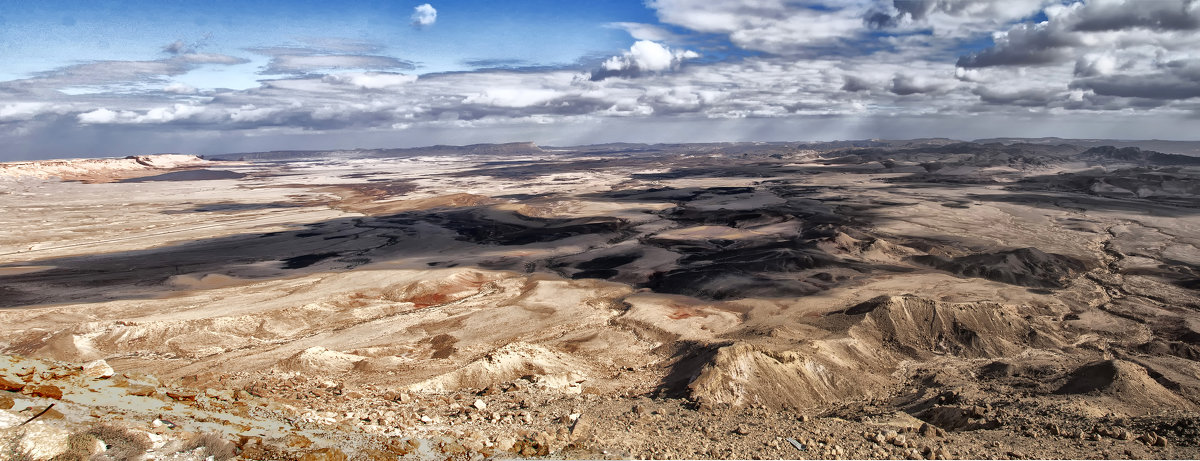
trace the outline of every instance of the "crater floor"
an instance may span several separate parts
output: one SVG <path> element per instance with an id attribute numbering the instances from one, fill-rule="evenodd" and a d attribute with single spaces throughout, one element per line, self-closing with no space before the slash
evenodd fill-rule
<path id="1" fill-rule="evenodd" d="M 798 143 L 481 148 L 251 154 L 109 170 L 56 165 L 58 178 L 0 168 L 0 405 L 12 399 L 0 422 L 0 452 L 31 457 L 28 440 L 91 454 L 121 436 L 163 456 L 280 459 L 346 454 L 352 458 L 535 456 L 598 458 L 1194 458 L 1200 456 L 1197 409 L 1200 393 L 1200 159 L 1128 148 L 929 142 L 877 143 L 869 147 Z M 94 373 L 99 360 L 114 370 L 107 378 Z M 17 427 L 52 402 L 53 412 Z"/>

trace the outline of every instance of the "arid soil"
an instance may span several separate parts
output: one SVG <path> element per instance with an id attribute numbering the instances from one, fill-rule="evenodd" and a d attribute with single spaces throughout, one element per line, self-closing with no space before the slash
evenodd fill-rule
<path id="1" fill-rule="evenodd" d="M 982 144 L 922 140 L 901 142 L 586 146 L 560 149 L 518 144 L 375 151 L 261 153 L 135 169 L 48 175 L 49 165 L 0 169 L 0 459 L 214 459 L 581 458 L 1197 458 L 1200 450 L 1200 158 L 1125 148 L 1043 144 Z"/>

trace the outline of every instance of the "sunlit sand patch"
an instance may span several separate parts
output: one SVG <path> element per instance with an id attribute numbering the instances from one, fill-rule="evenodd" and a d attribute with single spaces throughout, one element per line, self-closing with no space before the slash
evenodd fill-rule
<path id="1" fill-rule="evenodd" d="M 723 333 L 740 327 L 747 309 L 731 303 L 707 302 L 684 296 L 668 295 L 649 293 L 638 293 L 624 299 L 632 307 L 623 317 L 623 321 L 639 322 L 678 336 L 679 340 L 711 340 Z"/>
<path id="2" fill-rule="evenodd" d="M 173 286 L 188 290 L 204 290 L 229 287 L 251 282 L 243 279 L 222 274 L 212 273 L 204 274 L 186 274 L 176 275 L 169 278 L 166 283 Z"/>

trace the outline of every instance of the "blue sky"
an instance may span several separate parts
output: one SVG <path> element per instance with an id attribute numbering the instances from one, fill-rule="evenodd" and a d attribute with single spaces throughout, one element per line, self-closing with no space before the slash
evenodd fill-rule
<path id="1" fill-rule="evenodd" d="M 624 31 L 603 26 L 613 22 L 652 22 L 654 13 L 638 2 L 620 1 L 571 2 L 541 0 L 516 2 L 478 1 L 440 2 L 436 26 L 419 29 L 409 26 L 413 7 L 425 2 L 373 1 L 337 1 L 252 2 L 238 1 L 46 2 L 0 1 L 0 54 L 7 64 L 0 69 L 0 79 L 9 80 L 78 62 L 101 60 L 148 60 L 160 57 L 163 46 L 179 39 L 201 51 L 249 57 L 261 66 L 268 59 L 244 52 L 251 48 L 281 46 L 312 46 L 331 41 L 361 42 L 379 46 L 382 53 L 420 63 L 419 73 L 468 70 L 465 60 L 521 60 L 533 65 L 571 64 L 583 57 L 626 47 L 632 42 Z M 213 72 L 191 81 L 205 86 L 256 87 L 254 78 L 229 72 Z"/>
<path id="2" fill-rule="evenodd" d="M 158 151 L 210 153 L 257 149 L 379 147 L 529 140 L 557 145 L 620 141 L 652 142 L 841 139 L 852 138 L 941 136 L 965 139 L 996 136 L 1055 136 L 1188 139 L 1199 135 L 1192 127 L 1200 114 L 1200 2 L 1181 0 L 824 0 L 456 1 L 271 2 L 183 1 L 32 2 L 0 0 L 0 127 L 1 160 L 64 156 L 120 155 Z M 417 11 L 431 12 L 423 26 L 413 24 Z"/>

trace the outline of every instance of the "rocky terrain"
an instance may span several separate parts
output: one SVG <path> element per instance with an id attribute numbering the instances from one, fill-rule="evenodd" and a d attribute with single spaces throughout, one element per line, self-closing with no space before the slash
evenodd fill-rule
<path id="1" fill-rule="evenodd" d="M 1200 444 L 1200 158 L 1129 147 L 930 139 L 825 143 L 611 145 L 545 149 L 529 143 L 412 149 L 239 154 L 142 169 L 71 168 L 72 175 L 0 174 L 0 446 L 0 459 L 353 459 L 530 457 L 577 458 L 1196 458 Z M 30 172 L 69 167 L 26 164 Z"/>

